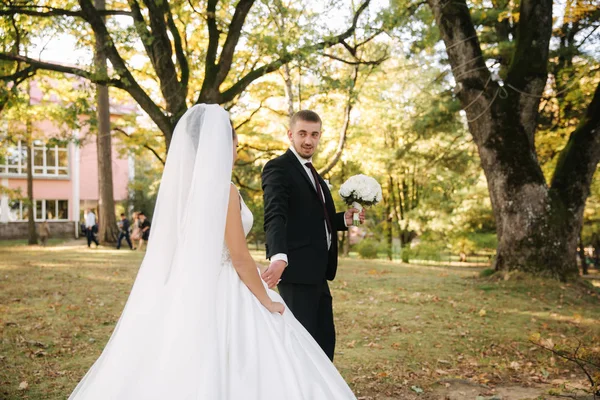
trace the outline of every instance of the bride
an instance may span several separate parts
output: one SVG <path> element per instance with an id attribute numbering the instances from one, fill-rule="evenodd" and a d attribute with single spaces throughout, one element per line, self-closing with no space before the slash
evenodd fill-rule
<path id="1" fill-rule="evenodd" d="M 226 111 L 217 105 L 196 105 L 186 112 L 176 127 L 162 178 L 148 248 L 120 320 L 101 355 L 71 394 L 70 400 L 268 400 L 272 399 L 309 400 L 356 399 L 347 384 L 311 336 L 286 308 L 280 296 L 266 287 L 248 250 L 245 238 L 253 223 L 253 216 L 231 181 L 232 166 L 236 158 L 237 139 Z"/>

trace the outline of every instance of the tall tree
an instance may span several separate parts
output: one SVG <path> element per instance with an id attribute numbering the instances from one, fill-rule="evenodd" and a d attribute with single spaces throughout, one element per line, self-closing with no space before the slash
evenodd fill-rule
<path id="1" fill-rule="evenodd" d="M 26 122 L 25 134 L 23 137 L 26 148 L 26 161 L 27 189 L 27 199 L 26 203 L 28 218 L 28 244 L 33 245 L 37 244 L 37 233 L 35 223 L 35 217 L 33 187 L 33 150 L 32 152 L 33 142 L 32 123 L 28 114 Z"/>
<path id="2" fill-rule="evenodd" d="M 16 15 L 27 15 L 38 18 L 56 20 L 58 24 L 74 24 L 84 22 L 80 27 L 83 32 L 91 30 L 106 43 L 105 51 L 113 69 L 108 77 L 102 77 L 85 69 L 37 60 L 14 52 L 0 52 L 0 60 L 21 61 L 24 66 L 73 74 L 97 83 L 119 88 L 129 93 L 163 133 L 168 148 L 175 124 L 188 107 L 188 99 L 192 96 L 192 103 L 229 103 L 239 97 L 251 83 L 259 78 L 311 53 L 336 45 L 352 35 L 357 26 L 358 20 L 371 1 L 364 0 L 354 15 L 349 28 L 338 34 L 326 32 L 306 38 L 280 54 L 276 50 L 282 37 L 267 30 L 271 22 L 258 20 L 260 10 L 253 14 L 251 10 L 260 6 L 253 0 L 239 0 L 234 6 L 227 1 L 207 0 L 202 12 L 191 2 L 132 0 L 114 2 L 111 10 L 99 11 L 90 0 L 78 0 L 79 7 L 62 8 L 64 4 L 50 2 L 4 3 L 0 8 L 0 16 L 7 18 Z M 129 65 L 125 55 L 134 45 L 129 39 L 133 31 L 141 41 L 147 58 L 151 61 L 152 70 L 142 75 Z M 110 26 L 104 22 L 103 16 L 128 16 L 132 21 L 130 32 L 123 32 L 122 25 Z M 246 58 L 236 59 L 236 50 L 242 38 L 245 46 L 256 49 Z M 150 88 L 144 88 L 141 83 L 149 77 L 156 82 L 161 98 L 158 102 Z M 189 30 L 189 26 L 198 27 L 205 26 L 205 33 L 196 28 Z M 190 87 L 199 87 L 197 93 L 190 93 Z M 197 48 L 188 45 L 193 40 Z"/>
<path id="3" fill-rule="evenodd" d="M 519 270 L 566 280 L 577 274 L 576 253 L 583 212 L 593 176 L 600 158 L 600 85 L 598 85 L 586 111 L 571 134 L 549 181 L 545 178 L 536 153 L 535 139 L 538 123 L 540 101 L 548 78 L 549 47 L 552 31 L 552 1 L 521 0 L 519 8 L 519 20 L 514 33 L 516 40 L 504 81 L 500 83 L 487 66 L 466 0 L 428 0 L 445 46 L 456 84 L 455 91 L 466 114 L 470 131 L 478 148 L 482 167 L 486 176 L 497 228 L 498 244 L 495 266 L 497 270 Z"/>
<path id="4" fill-rule="evenodd" d="M 97 84 L 96 89 L 98 122 L 97 127 L 97 136 L 96 140 L 97 146 L 98 178 L 99 241 L 111 243 L 116 242 L 118 235 L 118 231 L 116 221 L 113 182 L 112 163 L 112 142 L 110 112 L 109 89 L 107 85 Z M 95 31 L 95 61 L 96 75 L 105 80 L 108 76 L 108 72 L 105 48 L 107 47 L 104 36 L 98 35 Z M 105 8 L 105 0 L 94 0 L 96 9 L 101 13 Z"/>

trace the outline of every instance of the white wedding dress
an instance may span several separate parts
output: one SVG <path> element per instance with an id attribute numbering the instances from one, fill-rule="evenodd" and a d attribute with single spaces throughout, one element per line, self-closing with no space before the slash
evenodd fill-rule
<path id="1" fill-rule="evenodd" d="M 223 254 L 223 265 L 218 281 L 218 303 L 221 311 L 218 315 L 219 344 L 222 348 L 222 354 L 226 354 L 225 367 L 222 378 L 226 381 L 222 387 L 227 391 L 222 398 L 227 399 L 293 400 L 326 399 L 356 399 L 334 366 L 312 337 L 287 308 L 283 315 L 271 313 L 261 304 L 241 280 L 231 263 L 225 247 Z M 252 214 L 242 199 L 242 216 L 244 229 L 246 234 L 250 231 L 253 221 Z M 268 290 L 269 295 L 274 301 L 283 302 L 282 298 L 274 291 Z"/>
<path id="2" fill-rule="evenodd" d="M 120 319 L 103 352 L 72 393 L 68 400 L 345 400 L 356 398 L 339 373 L 318 345 L 287 308 L 283 315 L 267 311 L 241 280 L 231 262 L 224 240 L 225 226 L 231 181 L 233 149 L 229 114 L 218 105 L 195 105 L 183 115 L 174 132 L 158 195 L 147 251 Z M 246 236 L 254 223 L 252 214 L 242 200 L 242 221 Z M 272 300 L 283 302 L 275 291 L 267 290 Z"/>

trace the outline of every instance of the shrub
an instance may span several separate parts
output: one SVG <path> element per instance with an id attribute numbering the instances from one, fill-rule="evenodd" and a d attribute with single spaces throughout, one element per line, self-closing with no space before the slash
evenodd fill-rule
<path id="1" fill-rule="evenodd" d="M 366 239 L 362 241 L 357 245 L 357 251 L 360 257 L 364 259 L 373 259 L 377 258 L 378 248 L 378 243 L 370 239 Z"/>
<path id="2" fill-rule="evenodd" d="M 408 247 L 403 247 L 401 251 L 401 261 L 405 263 L 409 263 L 410 261 L 411 256 L 412 258 L 411 249 Z"/>
<path id="3" fill-rule="evenodd" d="M 480 273 L 480 277 L 483 278 L 491 276 L 495 274 L 496 272 L 494 269 L 489 268 L 482 270 Z"/>

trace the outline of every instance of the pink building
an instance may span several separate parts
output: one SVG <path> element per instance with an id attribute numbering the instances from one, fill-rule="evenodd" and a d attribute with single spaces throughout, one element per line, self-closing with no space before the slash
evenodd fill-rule
<path id="1" fill-rule="evenodd" d="M 86 135 L 87 131 L 76 131 L 72 133 L 73 140 L 65 141 L 51 140 L 59 136 L 59 129 L 47 120 L 34 125 L 34 129 L 43 139 L 36 140 L 32 149 L 34 216 L 36 221 L 49 220 L 50 230 L 63 235 L 77 236 L 84 208 L 96 209 L 98 202 L 98 181 L 96 139 L 95 135 Z M 11 190 L 20 189 L 22 198 L 27 196 L 26 164 L 26 149 L 20 141 L 8 148 L 8 156 L 4 162 L 0 162 L 0 185 Z M 26 235 L 27 208 L 22 200 L 11 199 L 4 192 L 0 198 L 0 239 L 17 238 Z M 125 201 L 128 197 L 128 182 L 133 176 L 133 161 L 120 155 L 114 145 L 117 139 L 113 137 L 112 169 L 115 201 Z M 137 113 L 134 105 L 122 106 L 111 107 L 111 118 L 115 123 L 121 115 Z M 39 103 L 42 96 L 40 91 L 32 87 L 32 104 Z M 79 140 L 80 144 L 75 144 L 75 139 Z"/>

